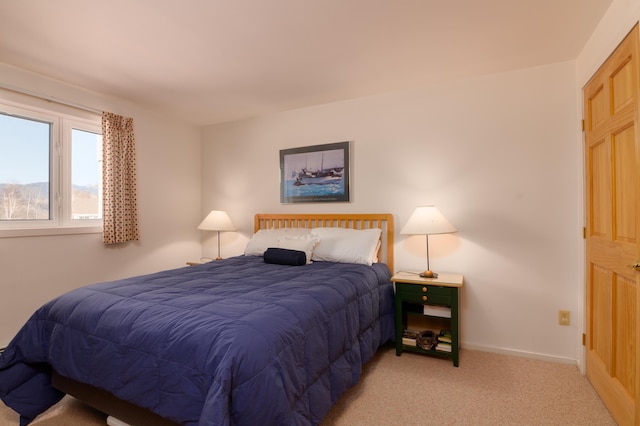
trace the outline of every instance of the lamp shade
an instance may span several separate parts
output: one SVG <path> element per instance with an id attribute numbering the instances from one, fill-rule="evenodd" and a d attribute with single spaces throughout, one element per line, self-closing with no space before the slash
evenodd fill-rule
<path id="1" fill-rule="evenodd" d="M 198 226 L 197 229 L 201 230 L 218 231 L 235 231 L 236 229 L 230 219 L 228 215 L 225 211 L 212 210 Z"/>
<path id="2" fill-rule="evenodd" d="M 458 231 L 453 225 L 451 225 L 435 206 L 418 206 L 412 214 L 409 219 L 400 232 L 401 234 L 416 235 L 427 235 L 453 233 Z"/>

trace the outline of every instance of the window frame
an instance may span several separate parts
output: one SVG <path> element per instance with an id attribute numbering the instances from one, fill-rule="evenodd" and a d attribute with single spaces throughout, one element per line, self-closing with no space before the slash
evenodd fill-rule
<path id="1" fill-rule="evenodd" d="M 102 134 L 101 123 L 101 118 L 95 114 L 74 115 L 61 108 L 45 108 L 4 99 L 0 94 L 0 112 L 11 116 L 50 123 L 49 180 L 49 219 L 36 220 L 0 221 L 0 238 L 8 237 L 38 236 L 72 234 L 99 233 L 103 231 L 102 219 L 72 219 L 72 183 L 71 179 L 72 163 L 72 129 Z"/>
<path id="2" fill-rule="evenodd" d="M 102 135 L 101 122 L 89 122 L 91 121 L 75 118 L 68 118 L 63 120 L 62 127 L 63 125 L 62 135 L 63 165 L 62 169 L 63 177 L 60 181 L 63 183 L 62 192 L 62 218 L 63 226 L 68 227 L 102 227 L 103 223 L 103 219 L 73 219 L 72 198 L 73 187 L 72 172 L 73 159 L 72 156 L 73 140 L 72 135 L 73 130 L 78 130 Z M 102 181 L 97 182 L 102 188 Z M 102 200 L 100 200 L 98 205 L 102 206 Z M 102 174 L 98 179 L 102 180 Z M 99 192 L 99 198 L 103 194 Z M 65 163 L 68 167 L 63 167 Z"/>

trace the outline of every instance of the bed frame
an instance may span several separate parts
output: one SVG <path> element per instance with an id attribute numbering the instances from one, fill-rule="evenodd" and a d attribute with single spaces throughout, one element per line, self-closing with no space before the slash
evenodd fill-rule
<path id="1" fill-rule="evenodd" d="M 256 214 L 254 221 L 254 232 L 263 229 L 332 227 L 355 229 L 367 229 L 378 228 L 382 230 L 381 244 L 377 257 L 383 262 L 387 264 L 392 274 L 394 273 L 393 245 L 394 241 L 394 222 L 392 214 L 382 213 L 374 213 L 372 214 Z M 85 384 L 60 375 L 52 370 L 52 386 L 57 389 L 96 409 L 130 425 L 174 425 L 176 424 L 150 411 L 120 399 L 110 393 L 90 385 Z"/>

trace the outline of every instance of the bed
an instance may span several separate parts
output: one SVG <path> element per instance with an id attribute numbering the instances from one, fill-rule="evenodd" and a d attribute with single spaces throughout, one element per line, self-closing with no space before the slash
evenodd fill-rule
<path id="1" fill-rule="evenodd" d="M 363 365 L 394 335 L 393 294 L 389 276 L 393 268 L 393 216 L 389 214 L 256 214 L 254 234 L 243 256 L 106 283 L 95 284 L 72 291 L 42 306 L 24 326 L 0 356 L 0 398 L 21 415 L 21 424 L 27 424 L 67 393 L 128 424 L 244 425 L 259 424 L 288 425 L 317 425 L 347 389 L 358 382 Z M 367 236 L 367 251 L 374 233 L 379 236 L 375 249 L 361 258 L 350 241 L 338 258 L 330 257 L 344 244 L 343 233 Z M 249 248 L 267 244 L 258 236 L 278 237 L 280 246 L 267 248 L 263 256 L 250 255 Z M 304 263 L 289 264 L 292 254 L 298 255 L 314 239 L 314 253 L 307 250 Z M 331 249 L 324 259 L 321 251 Z"/>

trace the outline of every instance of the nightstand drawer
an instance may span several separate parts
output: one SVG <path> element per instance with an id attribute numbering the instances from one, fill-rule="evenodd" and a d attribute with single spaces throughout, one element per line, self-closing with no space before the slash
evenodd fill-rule
<path id="1" fill-rule="evenodd" d="M 423 285 L 400 283 L 396 283 L 396 297 L 400 298 L 404 301 L 425 304 L 429 304 L 451 306 L 451 293 L 457 289 L 449 287 Z"/>
<path id="2" fill-rule="evenodd" d="M 450 287 L 438 286 L 434 286 L 414 284 L 396 283 L 396 291 L 405 294 L 422 294 L 443 295 L 450 296 L 454 288 Z"/>
<path id="3" fill-rule="evenodd" d="M 414 303 L 427 304 L 449 306 L 451 306 L 452 300 L 450 296 L 437 295 L 429 294 L 422 294 L 414 293 L 410 294 L 405 293 L 395 296 L 400 297 L 402 301 Z"/>

